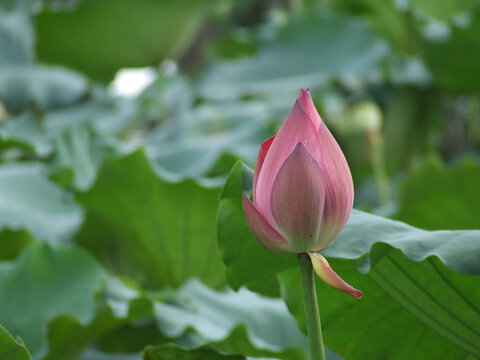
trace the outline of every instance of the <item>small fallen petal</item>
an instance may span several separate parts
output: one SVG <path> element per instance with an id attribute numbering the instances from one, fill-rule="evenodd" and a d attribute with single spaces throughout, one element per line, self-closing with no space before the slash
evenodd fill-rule
<path id="1" fill-rule="evenodd" d="M 357 298 L 361 298 L 362 292 L 354 288 L 343 280 L 330 266 L 327 260 L 321 255 L 317 253 L 308 252 L 309 257 L 310 256 L 315 273 L 328 285 L 353 296 Z"/>

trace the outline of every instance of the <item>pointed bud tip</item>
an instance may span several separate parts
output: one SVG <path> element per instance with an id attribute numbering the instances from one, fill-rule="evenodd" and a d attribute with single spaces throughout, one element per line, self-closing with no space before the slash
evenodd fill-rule
<path id="1" fill-rule="evenodd" d="M 350 294 L 358 299 L 360 299 L 362 296 L 362 292 L 359 290 L 354 289 L 356 290 L 354 291 Z"/>
<path id="2" fill-rule="evenodd" d="M 305 88 L 301 88 L 301 89 L 298 96 L 299 99 L 303 97 L 304 96 L 311 96 L 310 93 L 309 88 L 303 89 Z"/>
<path id="3" fill-rule="evenodd" d="M 315 127 L 318 132 L 321 122 L 321 119 L 316 109 L 311 95 L 309 91 L 309 88 L 305 89 L 302 88 L 297 99 L 295 106 L 299 106 L 304 114 L 307 116 Z"/>

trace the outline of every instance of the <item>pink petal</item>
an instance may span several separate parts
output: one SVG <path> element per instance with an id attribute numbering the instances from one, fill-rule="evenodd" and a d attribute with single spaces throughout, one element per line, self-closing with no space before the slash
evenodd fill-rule
<path id="1" fill-rule="evenodd" d="M 266 249 L 273 252 L 293 252 L 289 244 L 267 221 L 257 209 L 244 192 L 243 197 L 243 205 L 244 211 L 249 228 L 256 240 Z"/>
<path id="2" fill-rule="evenodd" d="M 256 202 L 255 197 L 256 199 L 256 187 L 258 179 L 259 174 L 263 164 L 265 158 L 275 137 L 275 135 L 270 138 L 264 141 L 261 146 L 260 149 L 257 159 L 257 161 L 254 174 L 253 185 L 253 194 L 254 202 Z"/>
<path id="3" fill-rule="evenodd" d="M 325 186 L 323 177 L 318 164 L 303 144 L 299 143 L 283 164 L 277 175 L 272 188 L 271 207 L 274 218 L 282 233 L 296 252 L 305 252 L 310 250 L 315 246 L 322 223 L 322 216 L 325 198 Z"/>
<path id="4" fill-rule="evenodd" d="M 310 94 L 309 89 L 303 90 L 305 89 L 301 89 L 298 98 L 298 100 L 302 106 L 302 107 L 310 119 L 314 124 L 314 125 L 318 132 L 318 130 L 322 122 L 320 117 L 314 105 Z"/>
<path id="5" fill-rule="evenodd" d="M 255 194 L 255 204 L 257 208 L 271 224 L 275 224 L 270 205 L 270 200 L 273 184 L 279 170 L 289 155 L 291 154 L 298 143 L 302 143 L 308 150 L 312 157 L 320 164 L 321 150 L 318 134 L 313 122 L 303 108 L 299 100 L 297 100 L 292 110 L 273 141 L 265 158 L 258 176 Z"/>
<path id="6" fill-rule="evenodd" d="M 337 237 L 344 227 L 350 215 L 353 206 L 354 192 L 352 176 L 345 157 L 338 144 L 323 122 L 321 124 L 318 133 L 321 145 L 321 156 L 320 167 L 325 180 L 326 194 L 322 231 L 316 248 L 311 250 L 317 251 L 321 250 L 329 246 Z"/>
<path id="7" fill-rule="evenodd" d="M 361 298 L 362 292 L 354 288 L 338 276 L 336 272 L 332 270 L 327 261 L 321 254 L 308 252 L 312 262 L 313 267 L 316 273 L 326 284 L 343 292 L 351 295 L 357 298 Z"/>

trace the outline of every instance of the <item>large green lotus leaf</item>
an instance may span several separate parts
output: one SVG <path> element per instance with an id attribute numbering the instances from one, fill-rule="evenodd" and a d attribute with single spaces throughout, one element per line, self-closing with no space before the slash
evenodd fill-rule
<path id="1" fill-rule="evenodd" d="M 461 163 L 451 169 L 447 169 L 437 160 L 432 160 L 428 162 L 421 168 L 409 176 L 399 188 L 398 201 L 398 210 L 394 217 L 415 226 L 433 230 L 440 229 L 480 229 L 480 186 L 480 165 L 472 159 L 466 159 Z"/>
<path id="2" fill-rule="evenodd" d="M 387 47 L 373 31 L 363 23 L 346 15 L 323 14 L 293 18 L 288 25 L 278 30 L 276 34 L 260 44 L 258 56 L 230 61 L 226 60 L 217 62 L 207 72 L 200 85 L 200 89 L 203 95 L 210 98 L 235 98 L 246 94 L 273 93 L 321 85 L 333 78 L 342 77 L 367 77 L 376 73 L 379 62 L 384 58 L 387 52 Z"/>
<path id="3" fill-rule="evenodd" d="M 224 283 L 223 274 L 223 265 L 218 254 L 215 232 L 215 220 L 219 189 L 203 187 L 191 179 L 176 183 L 169 182 L 156 175 L 143 151 L 140 150 L 123 158 L 107 161 L 100 170 L 97 181 L 89 191 L 78 195 L 79 202 L 85 206 L 86 218 L 83 226 L 77 236 L 77 241 L 102 261 L 109 269 L 132 278 L 149 288 L 161 288 L 165 286 L 178 287 L 185 280 L 191 277 L 200 277 L 207 285 L 218 286 Z"/>
<path id="4" fill-rule="evenodd" d="M 8 228 L 13 229 L 25 228 L 39 239 L 54 242 L 58 242 L 70 236 L 78 227 L 82 220 L 82 213 L 80 208 L 67 194 L 48 180 L 44 175 L 40 164 L 26 163 L 14 163 L 0 165 L 0 229 Z"/>
<path id="5" fill-rule="evenodd" d="M 77 69 L 95 79 L 110 80 L 117 70 L 126 67 L 137 67 L 155 65 L 167 58 L 175 58 L 182 54 L 191 43 L 203 21 L 215 2 L 191 0 L 81 0 L 76 8 L 66 11 L 45 11 L 37 15 L 35 23 L 38 36 L 37 43 L 37 52 L 40 60 L 51 63 L 63 64 Z"/>
<path id="6" fill-rule="evenodd" d="M 330 265 L 347 281 L 363 291 L 363 298 L 358 300 L 348 296 L 326 285 L 317 279 L 316 284 L 325 342 L 328 347 L 336 351 L 345 359 L 424 359 L 428 358 L 471 359 L 480 357 L 480 277 L 456 273 L 445 266 L 437 257 L 431 256 L 419 262 L 412 261 L 399 250 L 383 243 L 377 243 L 372 247 L 370 254 L 372 261 L 370 269 L 365 275 L 356 269 L 361 260 L 354 261 L 337 258 L 329 258 Z M 296 317 L 300 327 L 305 330 L 305 318 L 301 293 L 300 275 L 298 269 L 292 268 L 279 274 L 283 296 L 291 312 Z"/>
<path id="7" fill-rule="evenodd" d="M 369 214 L 357 210 L 353 210 L 347 225 L 332 246 L 322 252 L 326 256 L 348 259 L 357 259 L 368 253 L 373 244 L 383 242 L 401 250 L 408 258 L 414 261 L 420 261 L 430 256 L 437 256 L 447 268 L 457 272 L 470 275 L 480 275 L 480 263 L 478 259 L 480 251 L 480 230 L 428 231 L 416 228 L 404 223 Z"/>
<path id="8" fill-rule="evenodd" d="M 10 333 L 6 329 L 0 325 L 0 359 L 9 360 L 31 360 L 31 357 L 27 349 L 24 344 L 14 339 Z"/>
<path id="9" fill-rule="evenodd" d="M 193 349 L 183 349 L 173 344 L 162 344 L 164 345 L 152 346 L 147 346 L 142 354 L 144 360 L 175 360 L 179 359 L 190 360 L 203 360 L 207 359 L 212 360 L 245 360 L 246 358 L 240 355 L 232 355 L 222 354 L 210 346 L 208 345 Z"/>
<path id="10" fill-rule="evenodd" d="M 10 64 L 0 67 L 0 98 L 6 105 L 8 110 L 14 112 L 18 112 L 30 105 L 34 104 L 36 109 L 44 111 L 49 109 L 62 107 L 71 105 L 84 99 L 87 95 L 88 88 L 88 83 L 84 77 L 78 73 L 64 68 L 57 67 L 39 66 L 15 64 Z"/>
<path id="11" fill-rule="evenodd" d="M 178 338 L 191 327 L 202 339 L 214 344 L 217 349 L 230 352 L 240 351 L 243 355 L 271 357 L 286 359 L 300 359 L 306 356 L 307 339 L 299 330 L 281 300 L 264 297 L 244 289 L 237 292 L 229 290 L 221 292 L 214 291 L 206 287 L 197 281 L 190 281 L 181 288 L 171 302 L 155 303 L 155 313 L 160 330 L 167 336 L 171 338 Z"/>
<path id="12" fill-rule="evenodd" d="M 20 336 L 36 360 L 47 353 L 47 343 L 44 330 L 48 323 L 61 315 L 67 315 L 73 317 L 81 324 L 86 324 L 92 321 L 96 311 L 95 296 L 101 289 L 106 279 L 106 274 L 94 259 L 83 250 L 72 247 L 58 247 L 54 248 L 47 244 L 35 243 L 25 249 L 14 262 L 0 262 L 0 322 L 15 336 Z"/>
<path id="13" fill-rule="evenodd" d="M 480 88 L 480 73 L 477 66 L 480 62 L 480 38 L 478 35 L 480 31 L 480 12 L 471 14 L 472 19 L 468 26 L 462 27 L 453 26 L 450 35 L 442 41 L 423 41 L 422 50 L 427 66 L 432 73 L 437 85 L 442 89 L 453 92 L 478 92 Z"/>

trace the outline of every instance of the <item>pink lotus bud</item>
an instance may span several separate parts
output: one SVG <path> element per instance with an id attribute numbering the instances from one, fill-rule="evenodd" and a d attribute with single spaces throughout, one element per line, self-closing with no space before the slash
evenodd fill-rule
<path id="1" fill-rule="evenodd" d="M 353 182 L 347 162 L 339 146 L 321 119 L 315 108 L 308 90 L 302 89 L 292 110 L 276 136 L 265 141 L 261 146 L 254 175 L 253 192 L 253 204 L 245 194 L 243 200 L 246 218 L 251 231 L 260 244 L 268 250 L 276 252 L 288 252 L 301 253 L 325 249 L 334 241 L 346 224 L 353 206 Z"/>
<path id="2" fill-rule="evenodd" d="M 265 141 L 261 146 L 255 170 L 253 184 L 253 204 L 245 193 L 243 197 L 243 206 L 247 222 L 252 233 L 262 246 L 271 252 L 309 253 L 316 274 L 329 285 L 358 298 L 362 293 L 346 283 L 332 270 L 323 256 L 314 252 L 327 248 L 336 238 L 344 227 L 351 213 L 354 195 L 352 177 L 346 160 L 339 146 L 321 119 L 315 108 L 308 90 L 302 89 L 292 110 L 276 136 Z"/>

